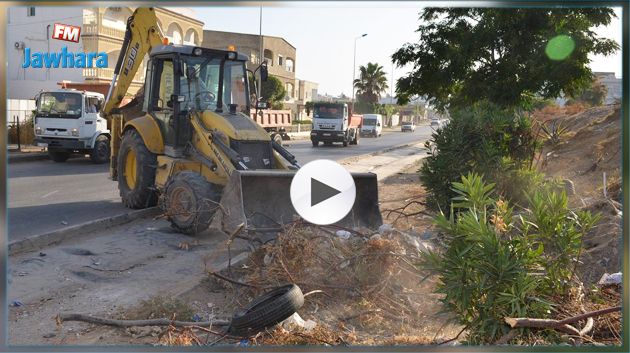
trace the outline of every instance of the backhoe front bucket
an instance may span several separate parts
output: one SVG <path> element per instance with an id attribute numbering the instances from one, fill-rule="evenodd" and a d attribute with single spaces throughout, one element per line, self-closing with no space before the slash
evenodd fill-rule
<path id="1" fill-rule="evenodd" d="M 292 179 L 295 174 L 295 171 L 234 171 L 228 183 L 224 188 L 221 203 L 222 210 L 220 220 L 220 226 L 226 233 L 231 234 L 243 224 L 245 230 L 256 232 L 272 232 L 280 230 L 282 225 L 293 221 L 300 217 L 291 204 L 290 189 Z M 378 204 L 378 192 L 376 175 L 372 173 L 352 173 L 356 189 L 356 196 L 354 206 L 347 216 L 336 224 L 342 226 L 351 228 L 359 226 L 375 229 L 383 223 Z"/>

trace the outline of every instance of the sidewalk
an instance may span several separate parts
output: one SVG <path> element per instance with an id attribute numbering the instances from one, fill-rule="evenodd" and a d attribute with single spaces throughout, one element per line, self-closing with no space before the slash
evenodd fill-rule
<path id="1" fill-rule="evenodd" d="M 371 172 L 376 174 L 379 181 L 383 180 L 388 177 L 397 173 L 427 156 L 426 150 L 423 142 L 416 144 L 398 148 L 374 155 L 351 157 L 338 162 L 345 167 L 351 172 Z"/>
<path id="2" fill-rule="evenodd" d="M 41 160 L 49 158 L 48 154 L 45 148 L 31 145 L 22 145 L 20 150 L 18 150 L 18 146 L 15 144 L 9 144 L 7 147 L 7 159 L 8 163 L 12 163 L 30 161 Z"/>

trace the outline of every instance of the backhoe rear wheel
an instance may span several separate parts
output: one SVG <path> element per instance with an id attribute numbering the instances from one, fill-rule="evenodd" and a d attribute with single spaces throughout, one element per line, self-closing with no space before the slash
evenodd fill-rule
<path id="1" fill-rule="evenodd" d="M 167 216 L 173 227 L 186 234 L 195 235 L 202 232 L 208 228 L 217 209 L 220 196 L 220 190 L 218 186 L 207 181 L 203 176 L 196 172 L 190 171 L 181 171 L 174 176 L 166 183 L 164 197 L 162 201 L 162 206 Z"/>
<path id="2" fill-rule="evenodd" d="M 118 156 L 118 186 L 123 204 L 127 207 L 135 209 L 141 209 L 151 207 L 157 205 L 157 191 L 154 185 L 155 179 L 155 171 L 157 164 L 157 156 L 148 150 L 142 138 L 136 130 L 132 129 L 125 132 L 122 139 Z"/>

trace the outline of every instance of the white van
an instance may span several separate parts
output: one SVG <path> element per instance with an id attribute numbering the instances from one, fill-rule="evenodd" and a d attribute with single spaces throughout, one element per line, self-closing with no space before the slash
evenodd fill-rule
<path id="1" fill-rule="evenodd" d="M 380 137 L 382 133 L 382 128 L 383 122 L 382 115 L 378 114 L 364 114 L 361 128 L 360 132 L 361 136 L 367 136 Z"/>

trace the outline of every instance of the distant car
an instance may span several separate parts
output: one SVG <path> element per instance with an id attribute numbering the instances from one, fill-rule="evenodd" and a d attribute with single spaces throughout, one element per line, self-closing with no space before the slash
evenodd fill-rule
<path id="1" fill-rule="evenodd" d="M 437 130 L 438 129 L 443 128 L 447 125 L 449 121 L 446 119 L 432 119 L 430 125 L 433 130 Z"/>
<path id="2" fill-rule="evenodd" d="M 410 132 L 414 132 L 416 127 L 414 123 L 415 122 L 402 122 L 401 127 L 401 132 L 409 131 Z"/>

